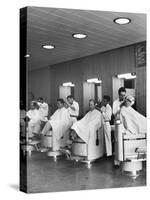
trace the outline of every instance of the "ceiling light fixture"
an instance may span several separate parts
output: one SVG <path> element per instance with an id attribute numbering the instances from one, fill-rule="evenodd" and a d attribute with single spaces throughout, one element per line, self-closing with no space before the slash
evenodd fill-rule
<path id="1" fill-rule="evenodd" d="M 54 49 L 56 47 L 54 45 L 50 44 L 48 45 L 42 45 L 42 48 L 47 49 Z"/>
<path id="2" fill-rule="evenodd" d="M 87 37 L 87 35 L 82 33 L 74 33 L 72 36 L 75 38 L 79 39 L 83 39 Z"/>
<path id="3" fill-rule="evenodd" d="M 70 86 L 68 87 L 74 87 L 76 85 L 71 82 L 67 82 L 62 84 L 62 85 L 66 87 Z"/>
<path id="4" fill-rule="evenodd" d="M 87 79 L 87 82 L 90 83 L 101 83 L 102 81 L 97 78 L 93 78 L 91 79 Z"/>
<path id="5" fill-rule="evenodd" d="M 136 75 L 131 73 L 127 73 L 125 74 L 121 74 L 116 76 L 121 79 L 121 78 L 124 79 L 135 79 L 136 77 Z"/>
<path id="6" fill-rule="evenodd" d="M 129 24 L 131 21 L 131 19 L 124 17 L 121 17 L 114 19 L 114 23 L 121 25 Z"/>

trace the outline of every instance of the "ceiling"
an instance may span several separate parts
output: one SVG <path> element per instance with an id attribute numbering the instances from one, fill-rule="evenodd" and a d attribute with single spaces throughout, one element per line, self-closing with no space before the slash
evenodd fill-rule
<path id="1" fill-rule="evenodd" d="M 49 8 L 32 7 L 28 7 L 27 12 L 27 53 L 31 54 L 31 58 L 27 58 L 28 62 L 29 70 L 32 70 L 63 62 L 98 53 L 106 51 L 146 40 L 146 14 L 128 13 L 109 12 L 103 11 L 79 10 L 71 9 Z M 121 25 L 116 24 L 112 21 L 118 17 L 127 17 L 131 19 L 131 24 Z M 74 33 L 85 33 L 89 36 L 86 38 L 81 40 L 73 38 L 72 35 Z M 45 44 L 53 44 L 57 47 L 52 50 L 43 49 L 41 46 Z"/>

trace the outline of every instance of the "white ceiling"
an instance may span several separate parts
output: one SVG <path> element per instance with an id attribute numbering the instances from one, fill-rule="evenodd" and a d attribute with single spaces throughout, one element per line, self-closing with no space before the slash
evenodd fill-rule
<path id="1" fill-rule="evenodd" d="M 146 40 L 146 14 L 128 13 L 109 12 L 103 11 L 77 10 L 71 9 L 49 8 L 32 7 L 28 7 L 27 12 L 27 53 L 31 54 L 31 56 L 28 60 L 29 70 L 37 69 L 58 63 L 98 53 L 128 45 Z M 119 25 L 114 23 L 113 20 L 118 17 L 127 17 L 131 19 L 131 23 L 126 25 Z M 85 33 L 89 36 L 82 40 L 72 38 L 72 33 Z M 45 44 L 53 44 L 57 47 L 52 50 L 43 49 L 41 46 Z"/>

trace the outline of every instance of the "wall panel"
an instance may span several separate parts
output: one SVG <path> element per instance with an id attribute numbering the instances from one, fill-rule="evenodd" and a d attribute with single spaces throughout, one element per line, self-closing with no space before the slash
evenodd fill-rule
<path id="1" fill-rule="evenodd" d="M 59 96 L 59 86 L 64 82 L 72 81 L 75 85 L 74 95 L 76 100 L 80 103 L 80 114 L 84 113 L 83 112 L 83 82 L 89 78 L 99 77 L 102 81 L 102 95 L 110 95 L 113 99 L 112 90 L 112 77 L 118 74 L 126 73 L 131 72 L 136 72 L 135 55 L 135 45 L 131 45 L 129 46 L 113 50 L 106 52 L 97 54 L 66 62 L 62 63 L 38 70 L 31 71 L 29 74 L 29 86 L 30 90 L 28 91 L 33 91 L 36 97 L 43 96 L 50 105 L 52 112 L 56 109 L 56 101 Z M 143 76 L 145 76 L 144 72 L 139 72 L 137 78 L 137 87 L 140 87 L 139 91 L 145 91 L 146 85 L 141 83 Z M 146 92 L 137 95 L 139 104 L 144 103 L 142 99 L 146 97 Z M 145 108 L 144 106 L 141 111 L 144 112 Z"/>

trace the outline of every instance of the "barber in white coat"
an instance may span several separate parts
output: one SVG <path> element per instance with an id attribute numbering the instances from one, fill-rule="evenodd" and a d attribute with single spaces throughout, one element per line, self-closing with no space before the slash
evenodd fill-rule
<path id="1" fill-rule="evenodd" d="M 112 149 L 111 134 L 111 129 L 110 122 L 112 114 L 112 109 L 110 105 L 109 106 L 110 101 L 110 97 L 108 96 L 103 96 L 103 102 L 102 100 L 103 107 L 102 105 L 101 109 L 103 120 L 103 124 L 104 132 L 105 140 L 106 152 L 107 156 L 111 156 L 112 154 Z"/>
<path id="2" fill-rule="evenodd" d="M 67 104 L 69 113 L 73 123 L 75 123 L 77 120 L 78 115 L 79 117 L 79 106 L 78 102 L 75 101 L 73 97 L 74 96 L 69 95 L 67 98 Z"/>
<path id="3" fill-rule="evenodd" d="M 43 121 L 47 121 L 48 113 L 48 105 L 45 101 L 44 103 L 44 99 L 41 97 L 38 98 L 39 111 L 41 115 L 41 116 L 43 119 Z"/>
<path id="4" fill-rule="evenodd" d="M 119 119 L 120 113 L 120 105 L 124 102 L 126 95 L 126 89 L 124 87 L 120 87 L 118 91 L 118 96 L 119 98 L 114 101 L 113 104 L 113 115 L 114 115 L 116 120 Z"/>
<path id="5" fill-rule="evenodd" d="M 113 114 L 115 118 L 115 124 L 117 120 L 120 120 L 120 110 L 121 106 L 123 103 L 126 97 L 126 89 L 124 87 L 120 87 L 118 91 L 118 94 L 119 98 L 114 101 L 113 104 Z M 117 155 L 116 150 L 116 146 L 115 149 L 115 154 L 114 165 L 120 165 L 120 163 L 117 159 L 116 161 L 116 153 Z"/>

